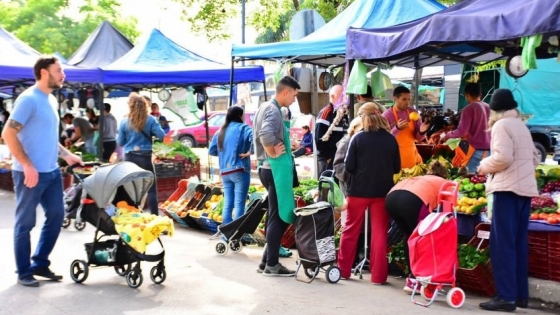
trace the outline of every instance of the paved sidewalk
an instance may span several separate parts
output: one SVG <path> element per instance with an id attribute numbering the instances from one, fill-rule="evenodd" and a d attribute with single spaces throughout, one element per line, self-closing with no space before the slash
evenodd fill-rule
<path id="1" fill-rule="evenodd" d="M 255 272 L 262 250 L 261 248 L 245 248 L 240 254 L 230 253 L 223 258 L 214 252 L 215 241 L 208 240 L 210 234 L 178 227 L 175 237 L 163 237 L 166 253 L 167 281 L 162 285 L 154 285 L 149 278 L 149 270 L 153 264 L 143 263 L 144 285 L 135 290 L 128 287 L 124 279 L 116 275 L 112 268 L 91 269 L 85 284 L 75 284 L 69 277 L 69 267 L 73 259 L 85 259 L 84 242 L 92 242 L 94 230 L 89 224 L 84 231 L 78 232 L 72 226 L 62 232 L 52 257 L 52 270 L 65 276 L 61 283 L 42 281 L 40 288 L 27 288 L 16 284 L 16 278 L 12 244 L 14 208 L 13 194 L 0 191 L 0 248 L 3 253 L 0 263 L 0 314 L 90 314 L 94 315 L 107 314 L 151 314 L 273 314 L 286 315 L 307 313 L 312 314 L 407 314 L 489 314 L 477 308 L 477 304 L 486 299 L 469 294 L 466 304 L 460 310 L 453 310 L 446 305 L 444 298 L 439 298 L 435 304 L 428 308 L 412 305 L 409 297 L 402 292 L 404 280 L 391 278 L 386 286 L 373 286 L 367 279 L 361 280 L 355 278 L 332 285 L 326 282 L 323 274 L 311 284 L 305 284 L 290 278 L 267 278 Z M 517 310 L 517 314 L 542 314 L 551 310 Z M 295 258 L 280 260 L 288 267 L 295 268 Z M 35 228 L 32 233 L 34 247 L 41 229 Z M 44 219 L 40 208 L 37 223 L 39 228 Z M 532 302 L 532 307 L 539 307 L 539 303 Z"/>

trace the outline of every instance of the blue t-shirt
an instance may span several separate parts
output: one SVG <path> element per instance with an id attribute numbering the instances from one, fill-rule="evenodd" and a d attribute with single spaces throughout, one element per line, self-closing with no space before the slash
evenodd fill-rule
<path id="1" fill-rule="evenodd" d="M 24 125 L 17 135 L 24 151 L 38 172 L 43 173 L 55 171 L 58 167 L 58 136 L 59 116 L 56 110 L 58 106 L 56 99 L 52 94 L 46 94 L 34 85 L 26 90 L 16 99 L 10 119 Z M 18 171 L 24 171 L 22 166 L 15 158 L 12 169 Z"/>

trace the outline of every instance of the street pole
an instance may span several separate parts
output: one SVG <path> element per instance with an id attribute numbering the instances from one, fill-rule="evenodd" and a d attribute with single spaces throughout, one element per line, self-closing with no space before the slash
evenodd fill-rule
<path id="1" fill-rule="evenodd" d="M 242 8 L 242 13 L 241 11 L 242 19 L 242 44 L 245 44 L 245 0 L 241 0 Z M 246 61 L 242 60 L 242 66 L 245 66 L 245 62 Z"/>

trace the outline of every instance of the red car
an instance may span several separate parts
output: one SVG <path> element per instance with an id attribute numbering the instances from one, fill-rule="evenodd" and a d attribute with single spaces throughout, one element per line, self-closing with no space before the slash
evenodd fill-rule
<path id="1" fill-rule="evenodd" d="M 206 146 L 206 122 L 202 121 L 201 123 L 170 131 L 164 138 L 164 143 L 168 144 L 174 141 L 181 141 L 182 144 L 188 147 Z M 224 123 L 226 115 L 226 112 L 212 112 L 208 114 L 208 125 L 210 141 L 214 135 Z M 246 112 L 244 121 L 250 126 L 253 126 L 254 113 Z"/>

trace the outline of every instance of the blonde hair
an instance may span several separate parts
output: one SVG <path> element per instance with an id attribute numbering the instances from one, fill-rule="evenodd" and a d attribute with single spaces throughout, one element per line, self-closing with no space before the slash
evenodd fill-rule
<path id="1" fill-rule="evenodd" d="M 362 129 L 362 121 L 360 117 L 355 117 L 350 123 L 348 130 L 348 133 L 350 137 L 351 137 Z"/>
<path id="2" fill-rule="evenodd" d="M 490 131 L 495 123 L 501 119 L 502 119 L 503 116 L 503 114 L 510 110 L 501 111 L 497 111 L 491 110 L 490 113 L 488 124 L 488 131 Z M 517 114 L 517 118 L 521 114 L 519 110 L 517 109 L 513 109 Z"/>
<path id="3" fill-rule="evenodd" d="M 382 116 L 380 111 L 377 105 L 371 102 L 369 102 L 362 105 L 359 110 L 359 115 L 361 118 L 363 130 L 367 132 L 370 131 L 377 131 L 383 129 L 389 133 L 390 128 L 388 123 L 386 119 Z"/>
<path id="4" fill-rule="evenodd" d="M 136 131 L 141 131 L 144 127 L 146 123 L 149 113 L 150 109 L 150 105 L 143 96 L 139 95 L 138 93 L 132 92 L 129 96 L 128 104 L 129 106 L 128 125 Z"/>

